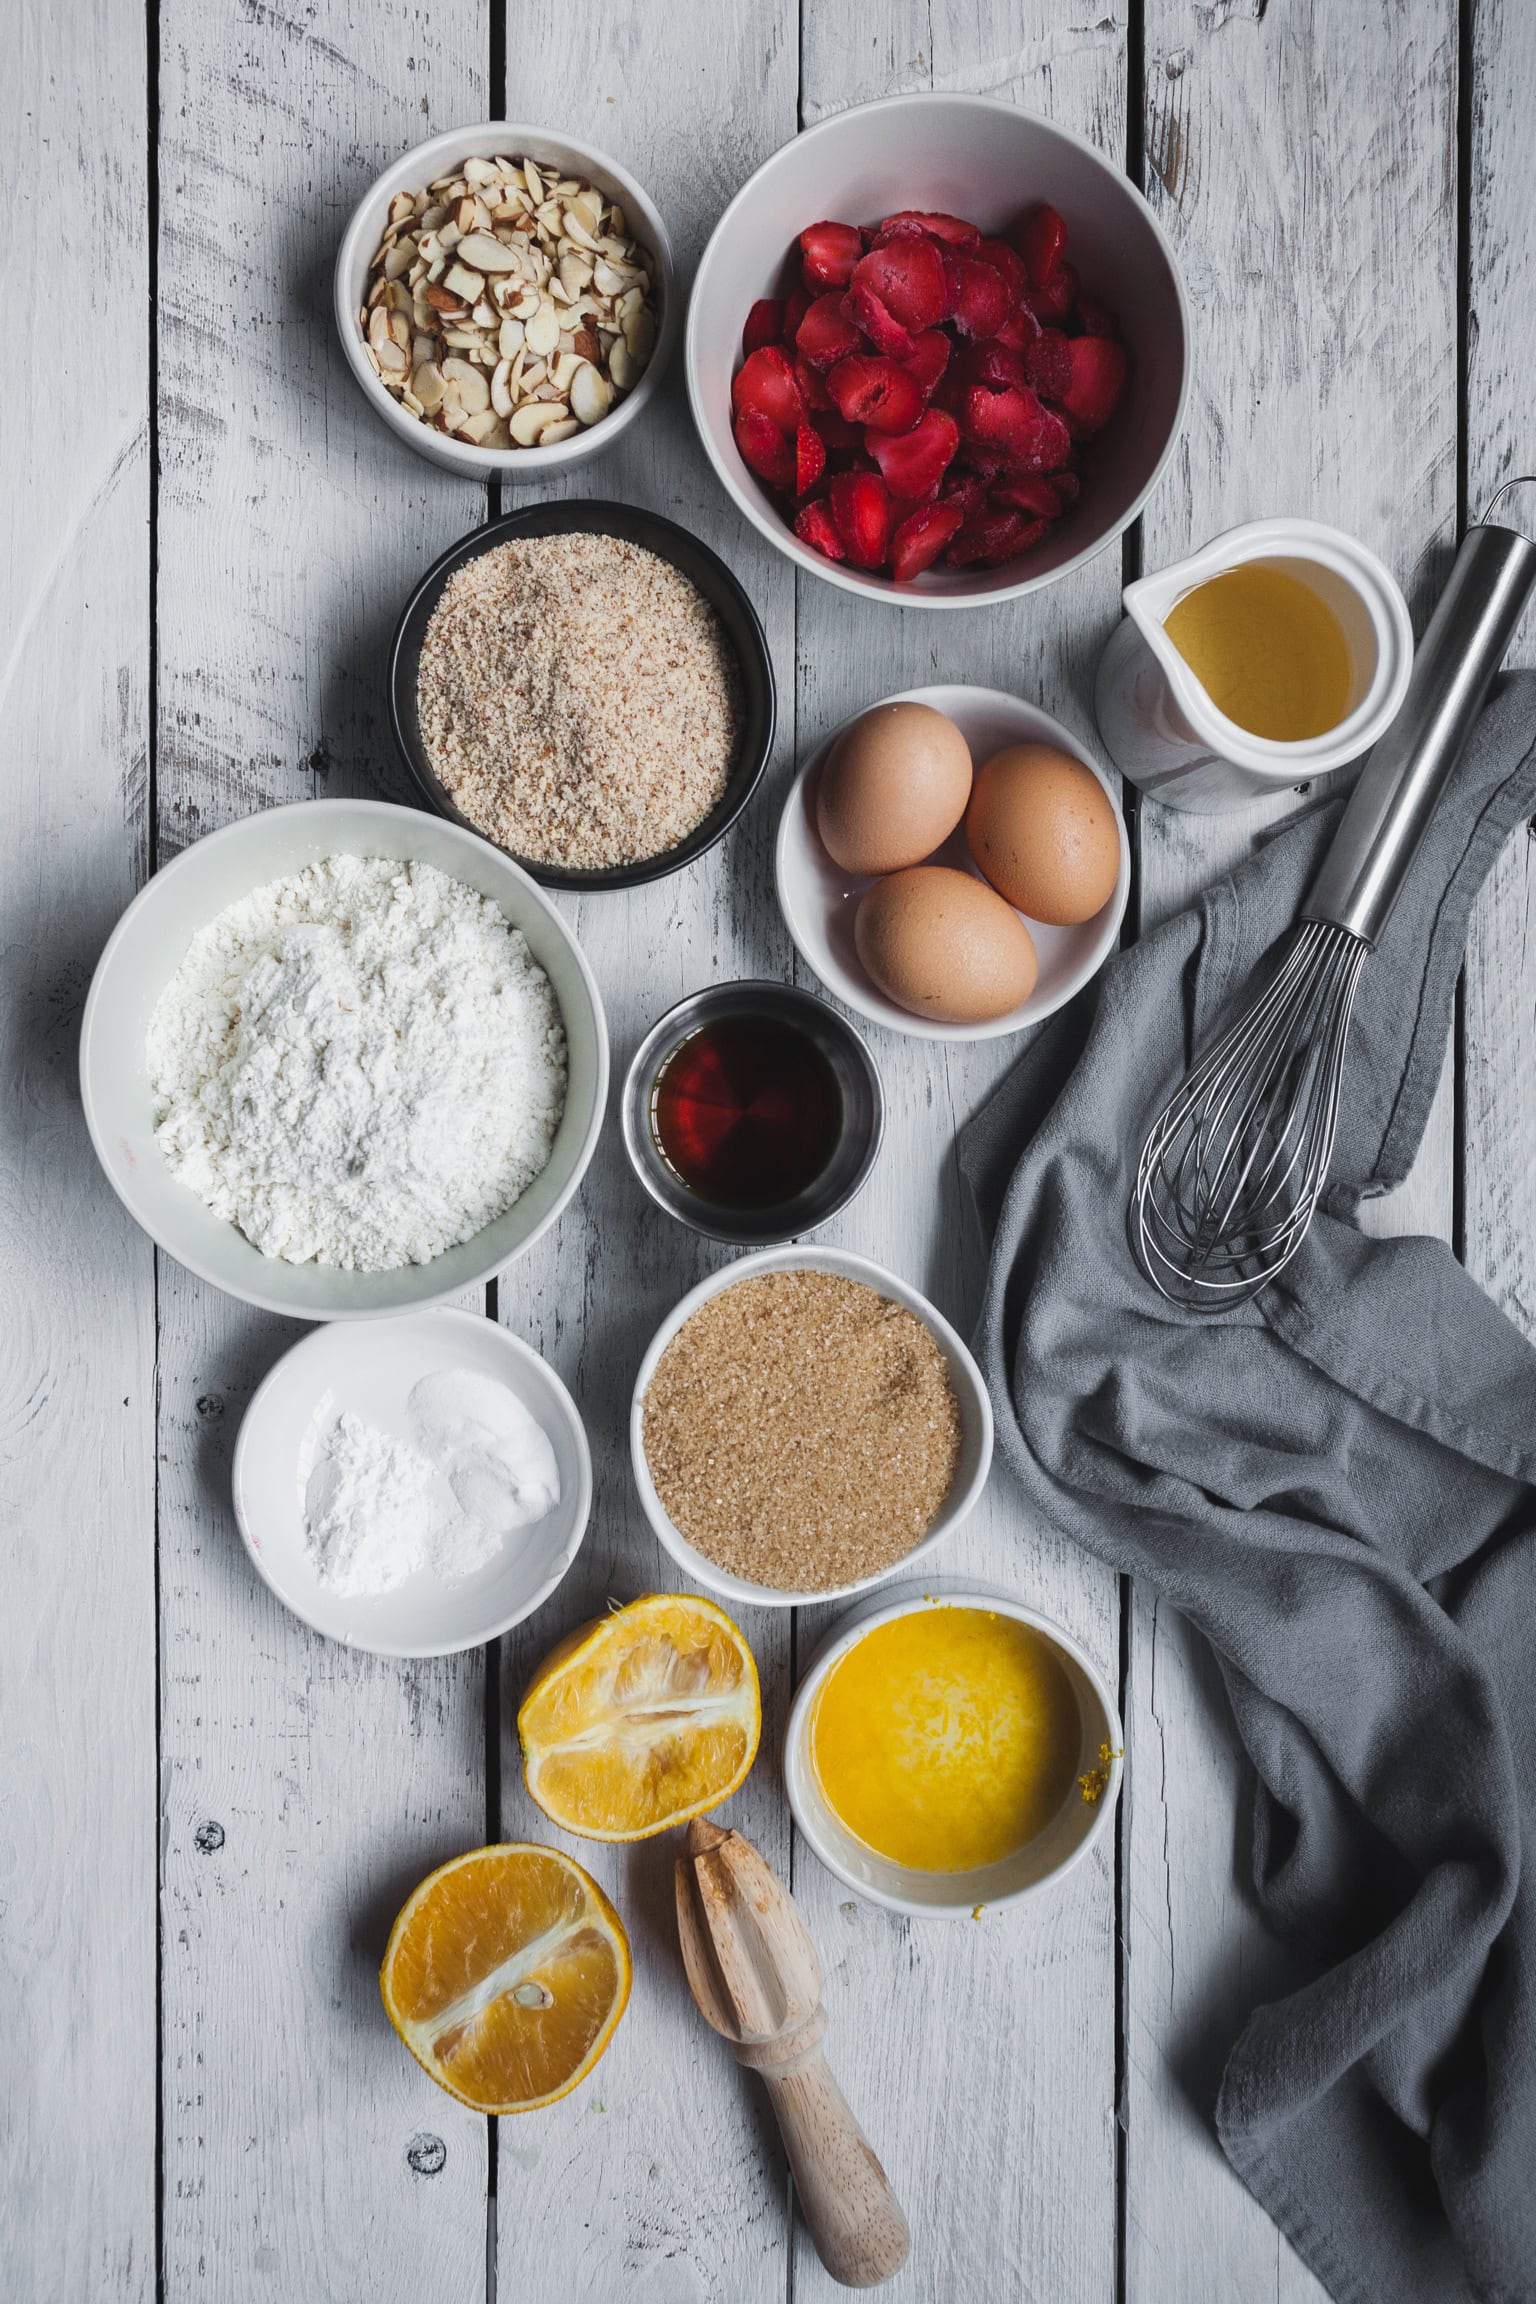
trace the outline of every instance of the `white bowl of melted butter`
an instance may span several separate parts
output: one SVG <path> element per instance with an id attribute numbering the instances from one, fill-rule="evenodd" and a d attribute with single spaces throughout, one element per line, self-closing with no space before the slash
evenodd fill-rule
<path id="1" fill-rule="evenodd" d="M 844 1614 L 815 1652 L 794 1700 L 784 1739 L 785 1783 L 795 1823 L 822 1863 L 853 1892 L 888 1909 L 919 1918 L 980 1918 L 989 1909 L 1029 1899 L 1056 1882 L 1106 1840 L 1122 1777 L 1123 1737 L 1113 1694 L 1093 1658 L 1064 1628 L 998 1588 L 939 1577 L 888 1588 Z"/>

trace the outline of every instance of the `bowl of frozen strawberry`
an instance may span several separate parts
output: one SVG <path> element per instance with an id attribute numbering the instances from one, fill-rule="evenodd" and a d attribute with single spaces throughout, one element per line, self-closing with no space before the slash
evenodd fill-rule
<path id="1" fill-rule="evenodd" d="M 1101 551 L 1135 519 L 1178 439 L 1189 385 L 1188 312 L 1172 251 L 1150 208 L 1114 163 L 1073 132 L 989 97 L 921 95 L 881 100 L 834 116 L 796 138 L 760 168 L 724 211 L 699 264 L 687 318 L 686 365 L 693 416 L 717 474 L 744 514 L 789 558 L 830 582 L 903 605 L 957 607 L 1018 596 L 1057 579 Z"/>

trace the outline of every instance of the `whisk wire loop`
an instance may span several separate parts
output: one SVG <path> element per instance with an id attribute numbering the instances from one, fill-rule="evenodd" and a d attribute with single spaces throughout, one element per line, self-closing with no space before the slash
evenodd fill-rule
<path id="1" fill-rule="evenodd" d="M 1315 920 L 1302 926 L 1267 985 L 1200 1056 L 1145 1140 L 1134 1195 L 1135 1241 L 1141 1268 L 1166 1299 L 1214 1313 L 1246 1301 L 1284 1269 L 1304 1239 L 1326 1179 L 1337 1128 L 1342 1070 L 1352 1003 L 1368 944 L 1345 929 Z"/>

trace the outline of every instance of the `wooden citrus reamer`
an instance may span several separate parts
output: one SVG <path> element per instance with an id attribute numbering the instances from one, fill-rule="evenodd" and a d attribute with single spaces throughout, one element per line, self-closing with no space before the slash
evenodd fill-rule
<path id="1" fill-rule="evenodd" d="M 690 1988 L 707 2022 L 728 2040 L 738 2061 L 760 2073 L 779 2123 L 802 2212 L 821 2260 L 835 2281 L 852 2288 L 878 2285 L 899 2270 L 911 2249 L 908 2225 L 881 2166 L 826 2064 L 820 2044 L 827 2028 L 817 1952 L 793 1899 L 752 1844 L 740 1835 L 695 1817 L 675 1867 L 679 1935 Z"/>

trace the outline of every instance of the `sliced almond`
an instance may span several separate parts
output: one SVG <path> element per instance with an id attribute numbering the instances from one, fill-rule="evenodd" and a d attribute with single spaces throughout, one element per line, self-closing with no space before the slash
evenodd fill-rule
<path id="1" fill-rule="evenodd" d="M 428 284 L 424 292 L 426 301 L 433 309 L 447 317 L 463 317 L 467 309 L 462 300 L 441 284 L 434 282 Z"/>
<path id="2" fill-rule="evenodd" d="M 482 444 L 500 421 L 492 410 L 486 409 L 469 415 L 460 427 L 461 434 L 477 444 Z"/>
<path id="3" fill-rule="evenodd" d="M 529 349 L 538 356 L 545 357 L 553 351 L 558 343 L 560 330 L 558 317 L 552 304 L 541 300 L 532 314 L 527 318 L 526 339 Z"/>
<path id="4" fill-rule="evenodd" d="M 391 201 L 389 212 L 389 224 L 396 225 L 412 217 L 415 212 L 414 195 L 408 192 L 402 192 L 395 195 Z"/>
<path id="5" fill-rule="evenodd" d="M 572 378 L 582 363 L 573 351 L 563 349 L 549 365 L 549 376 L 558 391 L 563 395 L 567 392 Z"/>
<path id="6" fill-rule="evenodd" d="M 619 338 L 615 341 L 609 356 L 609 373 L 612 384 L 618 390 L 623 391 L 631 388 L 641 372 L 639 364 L 635 361 L 623 339 Z"/>
<path id="7" fill-rule="evenodd" d="M 539 436 L 538 444 L 542 447 L 553 446 L 573 436 L 580 431 L 581 425 L 573 418 L 567 417 L 551 424 L 547 424 Z"/>
<path id="8" fill-rule="evenodd" d="M 563 402 L 556 402 L 548 404 L 539 403 L 519 408 L 511 418 L 509 428 L 513 441 L 522 446 L 532 446 L 538 444 L 543 433 L 552 425 L 564 419 L 566 412 Z"/>
<path id="9" fill-rule="evenodd" d="M 463 172 L 468 184 L 476 186 L 492 185 L 500 181 L 500 170 L 497 161 L 476 156 L 465 160 Z"/>
<path id="10" fill-rule="evenodd" d="M 561 225 L 565 234 L 577 247 L 596 255 L 599 249 L 599 241 L 584 218 L 574 206 L 568 206 L 562 212 Z"/>
<path id="11" fill-rule="evenodd" d="M 480 370 L 467 361 L 459 358 L 448 358 L 441 364 L 445 386 L 451 384 L 466 411 L 474 415 L 490 406 L 490 388 L 488 380 Z"/>
<path id="12" fill-rule="evenodd" d="M 498 347 L 504 359 L 512 359 L 522 349 L 525 339 L 524 325 L 515 318 L 509 316 L 501 320 L 498 338 Z"/>
<path id="13" fill-rule="evenodd" d="M 607 380 L 589 360 L 582 360 L 577 363 L 569 381 L 569 403 L 573 417 L 582 425 L 591 426 L 607 414 L 612 403 L 612 390 Z"/>
<path id="14" fill-rule="evenodd" d="M 484 293 L 485 281 L 482 275 L 456 259 L 445 274 L 443 284 L 449 291 L 456 293 L 467 306 L 472 306 Z"/>
<path id="15" fill-rule="evenodd" d="M 456 253 L 461 262 L 473 266 L 482 273 L 495 274 L 516 270 L 520 259 L 511 247 L 488 231 L 475 231 L 460 241 Z"/>
<path id="16" fill-rule="evenodd" d="M 497 415 L 503 418 L 510 417 L 514 405 L 508 385 L 511 362 L 510 357 L 502 357 L 491 377 L 491 404 Z"/>
<path id="17" fill-rule="evenodd" d="M 444 377 L 434 361 L 419 363 L 411 377 L 411 390 L 421 405 L 429 414 L 435 412 L 442 404 L 444 393 Z"/>
<path id="18" fill-rule="evenodd" d="M 391 339 L 387 339 L 377 346 L 376 361 L 382 373 L 403 378 L 409 369 L 408 353 Z"/>
<path id="19" fill-rule="evenodd" d="M 596 363 L 601 355 L 601 349 L 597 335 L 590 329 L 583 327 L 573 333 L 572 348 L 580 358 L 588 362 Z"/>
<path id="20" fill-rule="evenodd" d="M 628 316 L 624 323 L 624 333 L 628 350 L 637 363 L 643 366 L 649 359 L 655 343 L 656 330 L 654 317 L 648 308 L 643 306 Z"/>
<path id="21" fill-rule="evenodd" d="M 545 194 L 544 181 L 537 167 L 530 159 L 524 158 L 522 165 L 523 174 L 526 187 L 536 206 L 544 201 Z"/>

